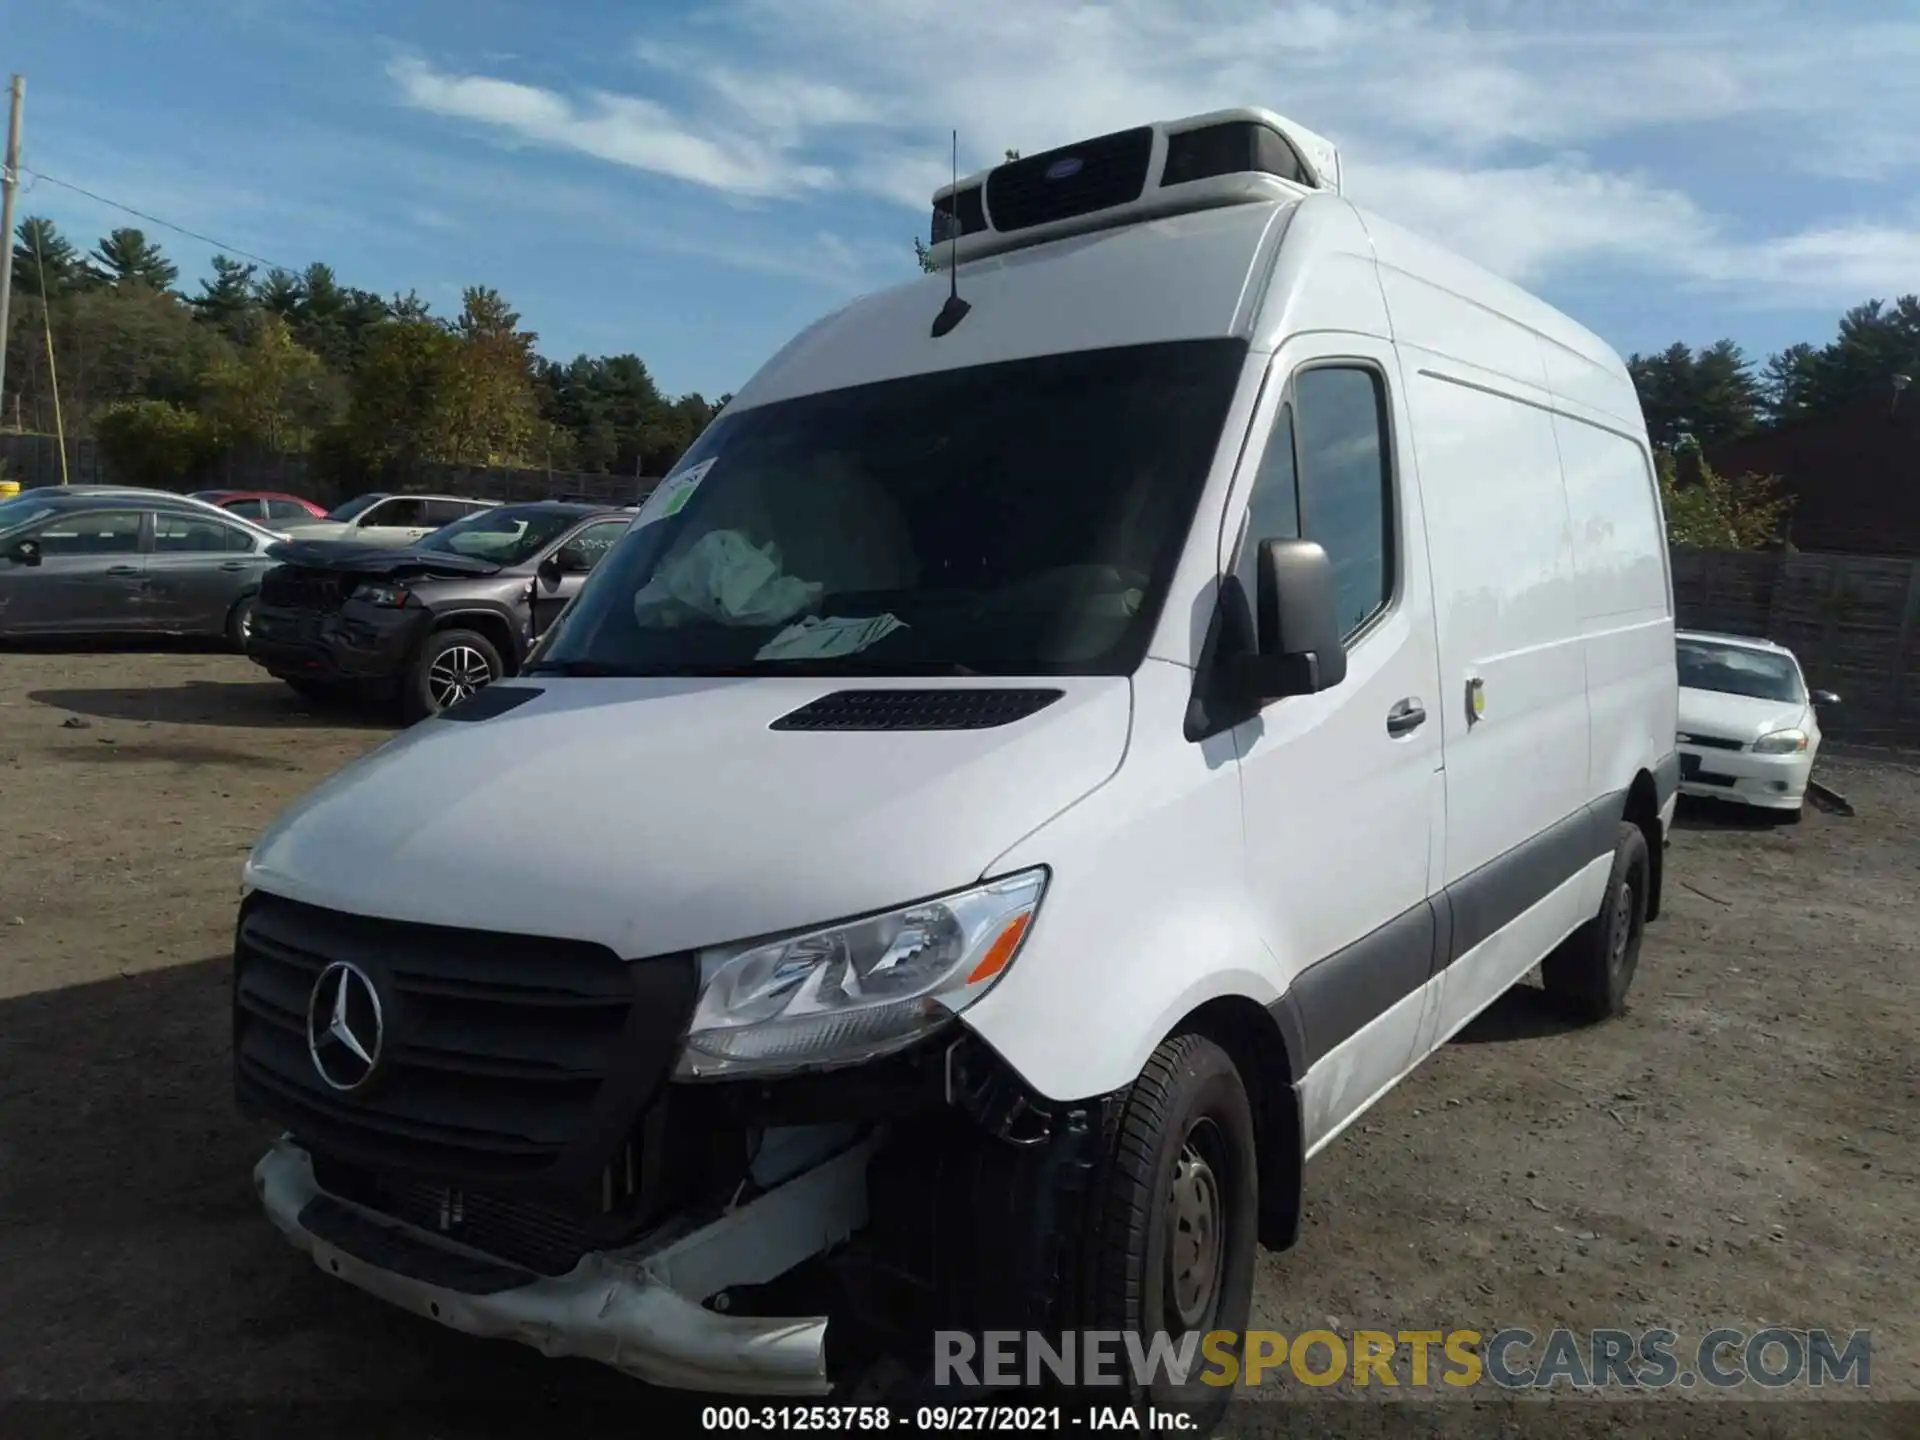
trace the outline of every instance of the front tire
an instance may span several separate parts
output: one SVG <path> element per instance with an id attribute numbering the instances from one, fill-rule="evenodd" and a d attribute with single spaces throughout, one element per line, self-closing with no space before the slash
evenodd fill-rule
<path id="1" fill-rule="evenodd" d="M 502 677 L 505 669 L 497 649 L 487 637 L 471 630 L 449 629 L 428 635 L 402 687 L 401 699 L 405 717 L 410 723 L 433 715 Z"/>
<path id="2" fill-rule="evenodd" d="M 1565 941 L 1543 964 L 1543 983 L 1548 996 L 1577 1019 L 1593 1023 L 1622 1015 L 1637 965 L 1644 931 L 1651 876 L 1650 855 L 1645 835 L 1635 824 L 1622 822 L 1618 827 L 1612 868 L 1599 914 Z"/>
<path id="3" fill-rule="evenodd" d="M 1163 1331 L 1180 1347 L 1182 1334 L 1234 1331 L 1231 1353 L 1238 1359 L 1249 1315 L 1258 1235 L 1258 1163 L 1252 1111 L 1242 1078 L 1227 1052 L 1207 1037 L 1187 1032 L 1161 1043 L 1131 1087 L 1112 1126 L 1107 1157 L 1091 1193 L 1079 1297 L 1080 1329 L 1129 1331 L 1148 1339 Z M 1198 1434 L 1217 1425 L 1232 1395 L 1231 1388 L 1199 1383 L 1213 1367 L 1197 1346 L 1186 1386 L 1160 1375 L 1144 1387 L 1128 1381 L 1126 1402 L 1178 1406 L 1192 1415 Z"/>

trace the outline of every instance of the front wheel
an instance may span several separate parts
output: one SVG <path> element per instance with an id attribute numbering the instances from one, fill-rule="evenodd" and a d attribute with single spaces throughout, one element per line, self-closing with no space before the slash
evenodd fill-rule
<path id="1" fill-rule="evenodd" d="M 497 648 L 484 636 L 474 631 L 453 629 L 432 633 L 424 643 L 402 688 L 402 702 L 407 720 L 417 722 L 467 698 L 505 673 Z"/>
<path id="2" fill-rule="evenodd" d="M 1122 1104 L 1091 1201 L 1080 1300 L 1083 1329 L 1129 1331 L 1149 1341 L 1164 1332 L 1178 1351 L 1192 1344 L 1193 1364 L 1184 1384 L 1168 1374 L 1128 1387 L 1130 1400 L 1181 1407 L 1202 1430 L 1217 1424 L 1231 1396 L 1230 1387 L 1201 1383 L 1213 1367 L 1199 1344 L 1211 1331 L 1233 1332 L 1229 1350 L 1237 1364 L 1249 1315 L 1258 1233 L 1258 1164 L 1252 1111 L 1241 1076 L 1225 1050 L 1203 1035 L 1188 1033 L 1169 1038 L 1156 1049 Z"/>

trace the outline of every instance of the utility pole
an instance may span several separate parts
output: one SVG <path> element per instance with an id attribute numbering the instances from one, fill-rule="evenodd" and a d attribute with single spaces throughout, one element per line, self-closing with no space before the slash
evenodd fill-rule
<path id="1" fill-rule="evenodd" d="M 14 205 L 19 176 L 20 139 L 25 82 L 23 75 L 16 74 L 11 77 L 8 130 L 3 169 L 0 174 L 0 247 L 0 306 L 0 397 L 4 396 L 6 355 L 10 328 L 10 308 L 14 247 Z"/>

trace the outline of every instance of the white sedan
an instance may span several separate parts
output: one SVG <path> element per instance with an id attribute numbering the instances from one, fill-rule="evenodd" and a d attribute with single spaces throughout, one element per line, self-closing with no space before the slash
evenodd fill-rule
<path id="1" fill-rule="evenodd" d="M 1713 798 L 1778 811 L 1783 819 L 1798 820 L 1821 739 L 1816 710 L 1839 703 L 1838 697 L 1827 691 L 1809 691 L 1795 656 L 1784 647 L 1763 639 L 1681 631 L 1677 636 L 1679 691 L 1677 744 L 1682 794 Z"/>

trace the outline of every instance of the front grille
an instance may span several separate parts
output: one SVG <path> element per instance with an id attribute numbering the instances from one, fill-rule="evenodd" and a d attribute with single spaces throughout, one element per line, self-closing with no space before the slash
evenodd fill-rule
<path id="1" fill-rule="evenodd" d="M 603 947 L 577 942 L 368 919 L 256 894 L 243 910 L 236 938 L 234 1004 L 236 1085 L 243 1108 L 278 1121 L 314 1148 L 387 1175 L 435 1180 L 578 1186 L 598 1177 L 623 1145 L 635 1117 L 663 1080 L 694 1003 L 697 974 L 692 956 L 626 963 Z M 320 975 L 335 961 L 349 962 L 367 975 L 381 999 L 384 1033 L 377 1067 L 361 1088 L 344 1094 L 325 1083 L 307 1046 L 307 1009 Z"/>
<path id="2" fill-rule="evenodd" d="M 1734 751 L 1740 751 L 1745 748 L 1744 742 L 1717 737 L 1688 734 L 1680 742 L 1700 748 Z"/>
<path id="3" fill-rule="evenodd" d="M 983 729 L 1006 725 L 1030 716 L 1063 697 L 1058 689 L 964 689 L 951 691 L 910 689 L 906 690 L 854 690 L 831 693 L 775 720 L 770 728 L 777 730 L 836 731 L 889 731 Z"/>
<path id="4" fill-rule="evenodd" d="M 990 172 L 986 185 L 986 208 L 996 231 L 1012 232 L 1053 221 L 1092 213 L 1137 200 L 1145 190 L 1153 144 L 1153 129 L 1144 126 L 1003 164 Z"/>
<path id="5" fill-rule="evenodd" d="M 260 603 L 271 607 L 331 613 L 341 608 L 347 595 L 346 577 L 337 572 L 282 564 L 269 570 L 263 575 L 259 596 Z"/>

